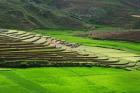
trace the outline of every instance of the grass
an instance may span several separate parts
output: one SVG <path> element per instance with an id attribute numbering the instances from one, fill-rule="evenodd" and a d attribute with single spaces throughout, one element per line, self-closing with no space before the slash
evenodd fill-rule
<path id="1" fill-rule="evenodd" d="M 0 71 L 0 82 L 1 80 L 0 87 L 0 93 L 9 93 L 7 92 L 11 91 L 10 93 L 58 93 L 140 93 L 140 87 L 139 89 L 140 83 L 140 76 L 139 71 L 127 71 L 119 69 L 105 68 L 91 67 L 93 68 L 81 67 L 77 67 L 59 68 L 51 67 L 49 68 L 40 68 L 20 69 L 14 69 L 11 71 L 5 72 L 7 71 Z"/>
<path id="2" fill-rule="evenodd" d="M 46 30 L 42 30 L 38 29 L 40 30 L 34 30 L 32 31 L 43 35 L 49 35 L 55 37 L 59 39 L 66 40 L 66 41 L 78 43 L 89 46 L 97 46 L 111 48 L 126 50 L 131 51 L 137 53 L 139 53 L 140 49 L 140 43 L 129 42 L 123 41 L 119 41 L 103 40 L 95 40 L 83 37 L 79 37 L 74 35 L 76 32 L 80 32 L 76 30 L 66 30 L 62 29 L 64 30 L 50 29 Z M 81 33 L 83 32 L 81 31 L 80 31 Z"/>

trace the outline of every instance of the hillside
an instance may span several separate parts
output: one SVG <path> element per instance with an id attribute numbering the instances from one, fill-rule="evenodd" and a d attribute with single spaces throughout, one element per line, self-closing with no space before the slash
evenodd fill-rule
<path id="1" fill-rule="evenodd" d="M 140 15 L 139 11 L 140 7 L 140 0 L 53 0 L 55 1 L 51 4 L 53 5 L 59 9 L 59 10 L 64 11 L 69 14 L 71 15 L 71 16 L 83 21 L 94 24 L 110 24 L 115 26 L 132 27 L 130 28 L 134 27 L 134 28 L 139 26 L 140 24 L 140 20 L 137 18 L 131 16 L 134 15 Z"/>
<path id="2" fill-rule="evenodd" d="M 62 14 L 59 12 L 54 10 L 48 6 L 49 1 L 39 0 L 0 0 L 0 12 L 1 10 L 0 17 L 0 27 L 3 28 L 37 28 L 64 28 L 85 28 L 84 23 L 80 22 L 80 21 L 65 15 L 66 14 Z"/>
<path id="3" fill-rule="evenodd" d="M 133 15 L 140 15 L 139 10 L 140 12 L 140 0 L 100 0 L 51 0 L 0 0 L 0 12 L 1 10 L 0 17 L 0 28 L 51 28 L 88 28 L 95 27 L 92 25 L 97 24 L 107 24 L 115 26 L 120 26 L 132 28 L 139 28 L 140 22 L 139 18 L 132 16 Z"/>

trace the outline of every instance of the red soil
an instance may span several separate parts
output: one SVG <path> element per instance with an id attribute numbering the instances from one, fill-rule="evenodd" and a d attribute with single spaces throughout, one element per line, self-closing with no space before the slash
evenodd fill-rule
<path id="1" fill-rule="evenodd" d="M 122 32 L 92 32 L 90 35 L 90 37 L 98 39 L 109 39 L 118 40 L 122 40 L 131 41 L 140 42 L 140 31 L 124 31 Z"/>

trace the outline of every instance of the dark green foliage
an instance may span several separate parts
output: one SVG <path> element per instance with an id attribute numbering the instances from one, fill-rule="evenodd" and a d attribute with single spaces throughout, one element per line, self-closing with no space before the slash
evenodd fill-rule
<path id="1" fill-rule="evenodd" d="M 0 0 L 0 11 L 1 9 L 0 18 L 0 28 L 11 28 L 22 29 L 39 28 L 60 28 L 64 26 L 62 25 L 65 25 L 64 28 L 82 28 L 86 27 L 84 24 L 73 18 L 68 18 L 70 17 L 65 16 L 65 14 L 59 15 L 52 10 L 49 9 L 51 9 L 50 6 L 46 5 L 51 1 L 39 0 L 6 0 Z M 60 21 L 63 20 L 62 22 Z M 69 24 L 70 23 L 72 24 Z M 76 24 L 78 25 L 75 25 Z"/>
<path id="2" fill-rule="evenodd" d="M 80 29 L 87 28 L 91 28 L 93 24 L 107 24 L 115 26 L 122 26 L 128 28 L 138 28 L 140 27 L 137 21 L 138 19 L 132 17 L 133 14 L 139 15 L 139 1 L 125 0 L 116 0 L 118 1 L 110 0 L 101 0 L 103 1 L 95 0 L 85 0 L 87 1 L 79 0 L 77 1 L 73 0 L 69 1 L 69 0 L 22 0 L 0 0 L 0 12 L 1 10 L 0 17 L 0 28 L 15 28 L 19 29 L 42 28 L 76 28 Z"/>

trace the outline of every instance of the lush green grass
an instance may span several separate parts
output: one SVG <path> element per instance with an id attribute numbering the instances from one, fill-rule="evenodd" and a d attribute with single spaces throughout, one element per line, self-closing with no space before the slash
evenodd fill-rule
<path id="1" fill-rule="evenodd" d="M 13 69 L 13 71 L 0 71 L 0 93 L 9 93 L 140 93 L 140 87 L 139 89 L 140 83 L 140 76 L 139 71 L 127 71 L 119 69 L 105 68 L 99 68 L 95 67 L 89 68 L 83 67 L 79 67 L 73 68 L 75 67 L 63 68 L 56 68 L 50 67 L 52 68 L 40 68 L 20 69 Z"/>
<path id="2" fill-rule="evenodd" d="M 84 45 L 93 46 L 107 47 L 111 48 L 122 49 L 137 52 L 135 53 L 139 53 L 140 49 L 140 43 L 128 42 L 122 41 L 118 41 L 102 40 L 93 40 L 88 38 L 75 36 L 73 35 L 77 32 L 79 32 L 79 31 L 69 30 L 59 30 L 53 29 L 50 29 L 46 30 L 34 30 L 32 31 L 43 35 L 48 35 L 61 39 L 72 42 L 79 43 Z M 82 33 L 82 31 L 80 31 L 80 32 Z"/>

